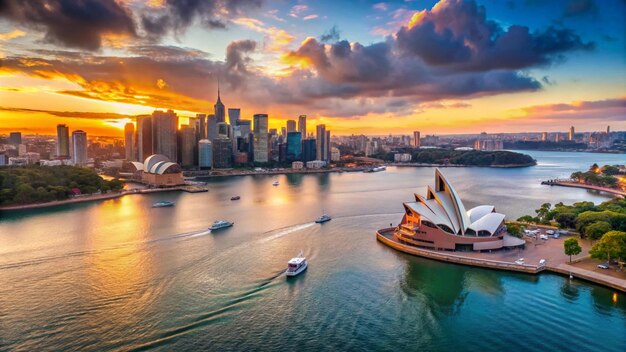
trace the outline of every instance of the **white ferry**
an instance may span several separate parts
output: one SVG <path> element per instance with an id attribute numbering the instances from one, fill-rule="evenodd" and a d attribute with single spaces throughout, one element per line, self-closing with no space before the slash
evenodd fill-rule
<path id="1" fill-rule="evenodd" d="M 332 219 L 329 215 L 323 214 L 315 220 L 315 223 L 319 223 L 319 224 L 327 222 L 331 220 Z"/>
<path id="2" fill-rule="evenodd" d="M 234 225 L 234 222 L 230 222 L 225 220 L 216 220 L 209 229 L 212 230 L 217 230 L 230 227 Z"/>
<path id="3" fill-rule="evenodd" d="M 152 204 L 153 209 L 154 208 L 169 207 L 174 206 L 175 203 L 170 201 L 159 201 Z"/>
<path id="4" fill-rule="evenodd" d="M 288 267 L 285 273 L 286 276 L 290 277 L 295 276 L 301 273 L 305 270 L 307 269 L 308 264 L 306 259 L 304 256 L 302 251 L 301 251 L 298 256 L 291 259 L 288 263 Z"/>
<path id="5" fill-rule="evenodd" d="M 279 181 L 277 180 L 273 182 L 272 185 L 275 186 L 279 186 Z"/>

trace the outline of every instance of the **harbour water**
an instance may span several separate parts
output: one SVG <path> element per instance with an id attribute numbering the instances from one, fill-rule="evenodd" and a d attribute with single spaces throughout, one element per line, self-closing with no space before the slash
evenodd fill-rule
<path id="1" fill-rule="evenodd" d="M 412 201 L 414 192 L 425 193 L 425 187 L 433 181 L 433 168 L 389 168 L 385 172 L 235 177 L 208 180 L 210 192 L 194 194 L 176 192 L 147 195 L 133 195 L 106 201 L 0 214 L 0 350 L 212 350 L 217 351 L 240 350 L 336 350 L 505 351 L 623 351 L 626 344 L 626 296 L 603 287 L 550 274 L 536 276 L 472 268 L 421 259 L 393 251 L 375 240 L 375 230 L 400 221 L 403 201 Z M 442 169 L 468 206 L 492 204 L 511 219 L 529 213 L 545 202 L 605 201 L 611 196 L 581 189 L 541 186 L 541 180 L 566 176 L 595 162 L 602 164 L 626 163 L 625 155 L 545 152 L 527 152 L 538 160 L 538 166 L 518 169 L 452 168 Z M 298 277 L 286 279 L 283 273 L 287 261 L 303 249 L 310 268 Z M 236 226 L 213 233 L 206 229 L 217 219 L 234 221 Z M 334 220 L 321 225 L 313 223 L 324 209 Z M 161 200 L 177 202 L 173 208 L 151 208 L 152 203 Z M 240 195 L 242 200 L 230 201 L 233 195 Z M 281 186 L 271 186 L 277 178 Z"/>

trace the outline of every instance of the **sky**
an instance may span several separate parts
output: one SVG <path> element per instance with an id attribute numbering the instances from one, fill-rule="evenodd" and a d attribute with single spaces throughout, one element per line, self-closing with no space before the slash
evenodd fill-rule
<path id="1" fill-rule="evenodd" d="M 123 125 L 139 114 L 149 114 L 156 109 L 174 109 L 183 119 L 199 113 L 212 114 L 219 82 L 222 102 L 229 108 L 242 108 L 242 118 L 251 119 L 254 113 L 269 113 L 271 129 L 284 126 L 285 121 L 306 113 L 309 127 L 322 123 L 336 135 L 365 134 L 409 134 L 415 130 L 430 134 L 566 131 L 571 124 L 579 131 L 626 130 L 626 0 L 443 0 L 437 1 L 415 0 L 376 1 L 356 0 L 274 0 L 5 0 L 0 2 L 0 133 L 17 130 L 26 133 L 52 133 L 57 123 L 67 123 L 71 130 L 82 129 L 93 135 L 121 136 Z"/>

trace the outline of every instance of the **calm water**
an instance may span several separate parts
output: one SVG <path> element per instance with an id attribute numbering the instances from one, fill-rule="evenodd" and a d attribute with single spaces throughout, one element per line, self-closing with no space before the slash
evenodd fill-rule
<path id="1" fill-rule="evenodd" d="M 425 186 L 433 181 L 433 168 L 390 168 L 385 172 L 279 176 L 280 187 L 271 187 L 274 177 L 237 177 L 210 181 L 210 192 L 198 194 L 176 193 L 125 197 L 116 200 L 1 215 L 0 224 L 0 350 L 217 350 L 309 350 L 532 351 L 623 351 L 626 344 L 626 296 L 601 287 L 548 274 L 536 276 L 477 269 L 425 260 L 396 252 L 375 241 L 375 230 L 400 221 L 403 201 L 411 201 L 413 192 L 425 193 Z M 512 218 L 531 212 L 543 202 L 604 201 L 609 197 L 579 189 L 540 186 L 541 179 L 566 176 L 593 163 L 625 163 L 625 155 L 531 152 L 540 164 L 533 168 L 513 169 L 451 168 L 442 170 L 455 186 L 468 206 L 489 202 Z M 310 260 L 308 272 L 288 281 L 282 274 L 287 261 L 302 249 Z M 213 234 L 205 230 L 215 218 L 235 221 L 235 227 Z M 311 221 L 325 209 L 335 219 L 321 226 Z M 155 209 L 149 206 L 157 200 L 176 200 L 176 207 Z M 230 202 L 231 195 L 241 195 L 241 201 Z"/>

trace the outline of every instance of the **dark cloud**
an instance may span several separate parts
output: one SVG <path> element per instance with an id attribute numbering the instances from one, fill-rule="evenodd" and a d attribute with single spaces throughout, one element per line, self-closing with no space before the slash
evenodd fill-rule
<path id="1" fill-rule="evenodd" d="M 41 1 L 19 0 L 1 0 L 0 5 L 0 17 L 11 20 L 17 23 L 45 31 L 46 40 L 66 46 L 89 50 L 95 50 L 101 47 L 104 35 L 113 35 L 135 37 L 136 33 L 135 27 L 131 12 L 117 1 L 111 0 L 53 0 Z"/>
<path id="2" fill-rule="evenodd" d="M 441 2 L 431 10 L 425 10 L 415 16 L 410 26 L 402 27 L 397 34 L 397 46 L 403 54 L 418 56 L 431 66 L 446 66 L 452 69 L 470 71 L 474 70 L 483 71 L 497 69 L 519 69 L 548 64 L 562 58 L 561 54 L 574 50 L 592 50 L 596 44 L 583 42 L 579 35 L 568 29 L 562 28 L 550 27 L 543 31 L 530 32 L 527 26 L 513 25 L 505 30 L 495 22 L 487 19 L 485 8 L 477 5 L 474 1 L 447 0 Z"/>
<path id="3" fill-rule="evenodd" d="M 106 113 L 98 112 L 86 112 L 64 111 L 47 110 L 37 109 L 17 108 L 0 106 L 0 111 L 16 112 L 39 113 L 45 113 L 54 116 L 70 118 L 82 118 L 86 119 L 109 120 L 117 120 L 127 118 L 134 118 L 134 116 L 122 114 L 112 113 L 104 112 Z"/>
<path id="4" fill-rule="evenodd" d="M 566 5 L 564 13 L 564 17 L 570 17 L 583 15 L 588 14 L 596 13 L 597 7 L 593 0 L 569 0 Z"/>
<path id="5" fill-rule="evenodd" d="M 340 38 L 340 32 L 337 26 L 333 25 L 329 30 L 320 36 L 320 41 L 326 43 L 335 42 L 339 40 Z"/>

